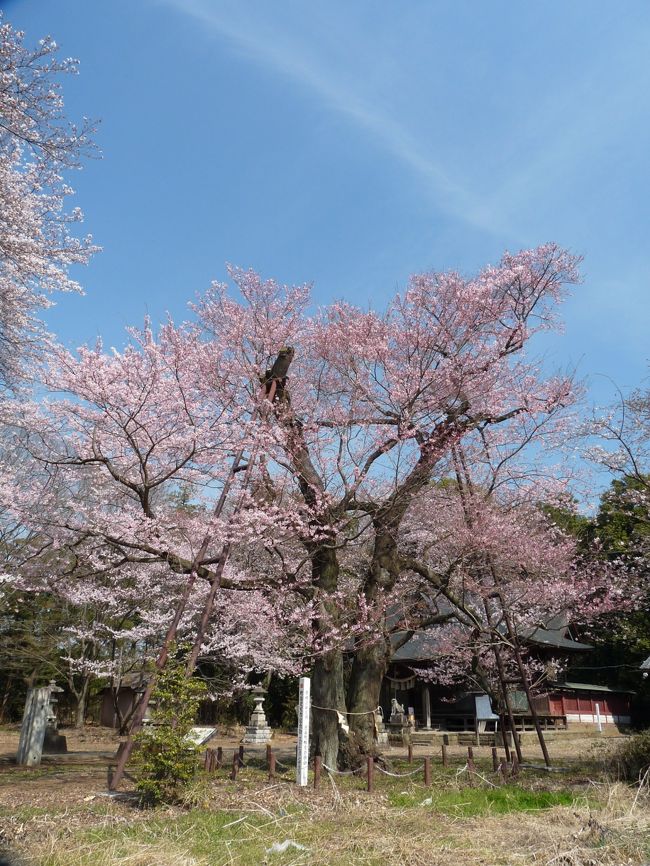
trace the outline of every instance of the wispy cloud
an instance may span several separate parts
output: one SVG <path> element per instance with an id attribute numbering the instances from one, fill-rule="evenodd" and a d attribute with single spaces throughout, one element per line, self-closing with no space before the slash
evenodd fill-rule
<path id="1" fill-rule="evenodd" d="M 355 82 L 319 59 L 310 47 L 281 28 L 266 21 L 260 15 L 255 18 L 246 15 L 246 7 L 241 4 L 214 3 L 209 0 L 158 0 L 180 12 L 194 18 L 253 62 L 263 65 L 285 76 L 321 99 L 325 105 L 371 135 L 374 144 L 379 145 L 399 163 L 419 178 L 423 190 L 433 205 L 449 216 L 473 227 L 494 234 L 512 236 L 513 231 L 487 203 L 479 198 L 453 176 L 448 168 L 433 155 L 431 141 L 422 142 L 407 125 L 381 106 L 381 100 L 373 94 L 363 94 Z"/>

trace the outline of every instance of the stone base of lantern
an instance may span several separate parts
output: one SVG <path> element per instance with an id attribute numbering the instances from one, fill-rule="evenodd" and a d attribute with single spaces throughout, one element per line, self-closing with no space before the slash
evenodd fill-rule
<path id="1" fill-rule="evenodd" d="M 65 736 L 59 734 L 55 728 L 47 727 L 45 733 L 43 747 L 43 754 L 63 754 L 68 752 L 67 745 L 67 740 Z"/>
<path id="2" fill-rule="evenodd" d="M 273 734 L 272 730 L 269 726 L 262 727 L 248 726 L 245 731 L 245 734 L 242 740 L 242 743 L 247 744 L 265 744 L 271 741 Z"/>
<path id="3" fill-rule="evenodd" d="M 264 690 L 260 687 L 256 687 L 253 691 L 253 698 L 255 706 L 250 718 L 249 724 L 246 728 L 242 743 L 247 744 L 266 744 L 272 739 L 272 730 L 268 724 L 263 708 L 264 694 Z"/>

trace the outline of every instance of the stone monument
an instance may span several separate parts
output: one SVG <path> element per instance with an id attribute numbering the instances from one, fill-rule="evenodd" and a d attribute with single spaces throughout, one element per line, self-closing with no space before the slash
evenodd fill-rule
<path id="1" fill-rule="evenodd" d="M 57 725 L 56 708 L 57 699 L 54 695 L 63 691 L 52 679 L 47 687 L 29 689 L 25 706 L 16 761 L 18 765 L 35 766 L 40 764 L 43 753 L 67 753 L 67 745 L 66 738 L 58 734 Z"/>
<path id="2" fill-rule="evenodd" d="M 40 764 L 41 760 L 48 715 L 49 701 L 49 687 L 33 688 L 28 690 L 21 728 L 19 744 L 16 760 L 18 765 L 33 766 Z"/>
<path id="3" fill-rule="evenodd" d="M 247 727 L 242 742 L 246 744 L 264 744 L 269 742 L 272 737 L 272 730 L 268 724 L 263 708 L 263 703 L 266 692 L 261 686 L 256 686 L 252 691 L 255 706 L 252 713 Z"/>
<path id="4" fill-rule="evenodd" d="M 391 702 L 391 714 L 389 720 L 389 725 L 393 727 L 402 727 L 408 725 L 408 718 L 404 706 L 399 703 L 396 698 L 393 698 Z"/>
<path id="5" fill-rule="evenodd" d="M 374 713 L 374 718 L 375 738 L 379 746 L 389 746 L 389 736 L 384 724 L 384 716 L 382 707 L 378 706 Z"/>
<path id="6" fill-rule="evenodd" d="M 51 680 L 49 684 L 49 696 L 47 712 L 47 721 L 44 738 L 43 749 L 43 754 L 58 754 L 67 753 L 67 742 L 66 737 L 58 733 L 58 721 L 56 711 L 56 705 L 58 701 L 56 694 L 64 692 L 64 690 L 56 685 L 55 681 Z"/>
<path id="7" fill-rule="evenodd" d="M 401 739 L 403 740 L 410 734 L 411 728 L 408 715 L 405 710 L 405 707 L 399 703 L 395 697 L 391 700 L 391 714 L 388 723 L 389 738 Z"/>

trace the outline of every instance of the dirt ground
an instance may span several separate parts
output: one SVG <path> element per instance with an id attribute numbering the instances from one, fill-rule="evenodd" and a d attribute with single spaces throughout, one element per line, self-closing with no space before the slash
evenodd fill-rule
<path id="1" fill-rule="evenodd" d="M 19 863 L 73 866 L 127 864 L 131 866 L 229 866 L 267 863 L 261 841 L 256 849 L 255 834 L 270 832 L 254 829 L 267 816 L 280 844 L 290 826 L 293 836 L 312 846 L 310 855 L 282 855 L 272 860 L 272 866 L 283 864 L 395 863 L 456 866 L 462 864 L 551 864 L 555 866 L 620 866 L 645 862 L 645 847 L 637 847 L 636 839 L 648 829 L 639 816 L 650 812 L 646 800 L 633 803 L 633 794 L 622 792 L 624 805 L 615 815 L 607 813 L 609 798 L 601 792 L 602 757 L 618 742 L 615 738 L 584 737 L 577 739 L 555 737 L 548 746 L 559 771 L 547 774 L 530 771 L 524 783 L 530 788 L 558 789 L 569 784 L 581 805 L 534 814 L 490 815 L 465 820 L 452 814 L 436 819 L 435 832 L 421 823 L 427 793 L 419 779 L 381 779 L 377 794 L 366 795 L 362 778 L 346 777 L 324 778 L 320 792 L 292 785 L 293 773 L 287 769 L 276 785 L 268 782 L 264 768 L 265 746 L 245 746 L 246 767 L 235 784 L 228 781 L 226 768 L 213 781 L 198 814 L 177 807 L 151 811 L 139 809 L 133 795 L 133 780 L 127 777 L 117 797 L 107 791 L 108 773 L 120 740 L 113 730 L 95 727 L 61 730 L 69 742 L 67 755 L 45 757 L 39 768 L 16 767 L 14 760 L 20 730 L 16 726 L 0 730 L 0 846 L 23 858 Z M 467 782 L 461 774 L 468 748 L 452 744 L 448 749 L 451 766 L 443 777 L 439 747 L 414 746 L 414 764 L 430 754 L 435 775 L 431 791 L 453 790 L 461 795 Z M 186 825 L 214 837 L 214 822 L 227 828 L 232 814 L 235 827 L 204 856 L 183 846 Z M 242 730 L 232 730 L 214 737 L 208 745 L 223 748 L 226 766 L 239 746 Z M 277 735 L 272 744 L 278 760 L 290 764 L 295 752 L 295 736 Z M 86 852 L 89 831 L 127 851 L 123 859 L 105 853 L 102 841 L 91 853 Z M 479 770 L 485 773 L 485 791 L 496 787 L 489 780 L 490 748 L 472 747 Z M 595 845 L 600 854 L 562 860 L 559 854 L 587 838 L 589 853 Z M 394 747 L 385 756 L 404 772 L 407 749 Z M 530 764 L 542 764 L 539 746 L 527 743 L 523 754 Z M 238 843 L 239 819 L 249 835 L 238 858 L 233 852 Z M 611 850 L 587 836 L 592 832 L 617 841 Z M 467 847 L 466 853 L 446 858 L 444 846 Z M 367 833 L 363 858 L 355 846 L 357 834 Z M 595 791 L 605 806 L 584 805 Z M 347 840 L 340 839 L 336 831 L 339 824 Z M 66 859 L 66 844 L 76 853 Z M 432 840 L 443 847 L 433 853 Z M 479 826 L 486 839 L 475 836 Z M 628 828 L 630 817 L 639 824 Z"/>
<path id="2" fill-rule="evenodd" d="M 59 730 L 67 739 L 68 753 L 61 755 L 45 755 L 39 768 L 16 767 L 14 760 L 18 746 L 19 730 L 18 725 L 0 729 L 0 807 L 9 808 L 20 806 L 40 807 L 83 804 L 90 797 L 107 796 L 109 767 L 114 766 L 115 755 L 121 739 L 113 729 L 88 726 L 81 730 L 69 728 Z M 622 738 L 589 736 L 563 740 L 558 734 L 548 745 L 554 763 L 569 765 L 600 760 Z M 223 733 L 217 732 L 208 745 L 212 748 L 223 747 L 224 764 L 229 764 L 239 747 L 243 729 L 232 729 Z M 272 743 L 277 759 L 286 763 L 294 760 L 296 737 L 284 734 L 275 734 Z M 434 765 L 440 760 L 440 747 L 413 746 L 414 761 L 431 755 Z M 536 742 L 527 742 L 523 748 L 525 760 L 538 765 L 543 762 L 541 750 Z M 262 763 L 265 758 L 266 746 L 247 746 L 245 750 L 246 758 Z M 405 747 L 392 746 L 384 750 L 388 761 L 404 761 L 407 752 Z M 451 745 L 447 747 L 450 762 L 459 761 L 467 754 L 467 746 Z M 477 761 L 489 759 L 490 747 L 476 747 L 472 748 Z M 132 782 L 127 778 L 121 788 L 126 791 L 133 788 Z"/>

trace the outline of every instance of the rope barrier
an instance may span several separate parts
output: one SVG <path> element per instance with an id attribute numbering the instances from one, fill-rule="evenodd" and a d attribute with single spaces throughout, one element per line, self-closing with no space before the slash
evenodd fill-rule
<path id="1" fill-rule="evenodd" d="M 378 718 L 383 722 L 383 718 L 376 710 L 368 711 L 346 712 L 344 713 L 334 708 L 324 707 L 312 704 L 310 709 L 333 712 L 337 717 L 337 723 L 347 736 L 350 734 L 350 729 L 346 719 L 347 716 L 356 715 L 354 716 L 369 715 L 373 717 L 374 734 L 378 737 L 379 725 Z"/>
<path id="2" fill-rule="evenodd" d="M 493 783 L 488 779 L 481 774 L 477 772 L 474 767 L 471 772 L 475 776 L 479 778 L 486 783 L 492 787 L 497 788 L 498 786 Z M 467 762 L 464 766 L 459 769 L 456 773 L 456 777 L 467 771 L 467 772 L 471 771 Z"/>
<path id="3" fill-rule="evenodd" d="M 317 705 L 311 704 L 311 709 L 316 709 L 333 712 L 338 714 L 347 715 L 375 715 L 376 711 L 367 711 L 351 712 L 347 711 L 344 713 L 334 708 L 330 708 L 322 707 Z"/>
<path id="4" fill-rule="evenodd" d="M 377 765 L 374 768 L 385 775 L 396 778 L 404 778 L 415 775 L 423 770 L 425 764 L 421 764 L 416 768 L 412 771 L 405 773 L 401 773 L 399 774 L 390 772 Z"/>
<path id="5" fill-rule="evenodd" d="M 338 775 L 352 775 L 357 772 L 357 770 L 339 771 L 328 766 L 323 763 L 323 769 L 325 769 L 328 773 Z"/>
<path id="6" fill-rule="evenodd" d="M 492 787 L 497 788 L 498 786 L 493 783 L 488 779 L 481 774 L 475 771 L 474 769 L 474 775 L 476 776 L 486 783 Z"/>

